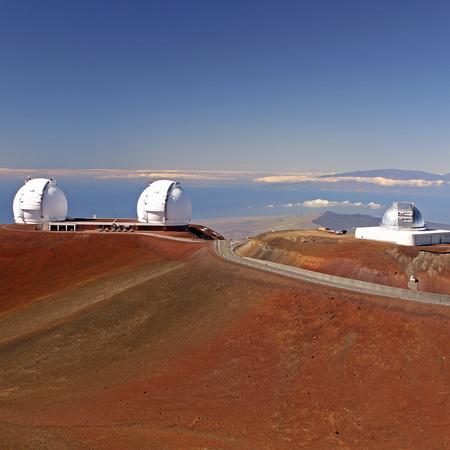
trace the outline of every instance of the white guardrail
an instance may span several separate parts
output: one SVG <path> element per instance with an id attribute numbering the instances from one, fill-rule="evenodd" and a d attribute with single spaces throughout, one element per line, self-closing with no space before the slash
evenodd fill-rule
<path id="1" fill-rule="evenodd" d="M 216 240 L 216 251 L 221 257 L 234 262 L 252 267 L 277 273 L 286 276 L 324 285 L 365 293 L 420 302 L 448 305 L 450 306 L 450 296 L 409 290 L 357 280 L 350 279 L 321 273 L 267 261 L 251 258 L 245 258 L 237 256 L 234 252 L 234 248 L 246 242 L 246 240 L 235 241 L 223 240 L 222 241 Z"/>

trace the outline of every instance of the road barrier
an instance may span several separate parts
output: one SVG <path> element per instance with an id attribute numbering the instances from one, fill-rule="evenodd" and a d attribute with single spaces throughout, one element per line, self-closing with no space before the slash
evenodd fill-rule
<path id="1" fill-rule="evenodd" d="M 409 290 L 357 280 L 311 271 L 268 261 L 251 258 L 245 258 L 237 256 L 234 252 L 234 248 L 247 241 L 244 240 L 234 242 L 228 241 L 216 241 L 216 250 L 218 254 L 224 258 L 234 262 L 252 267 L 277 273 L 287 276 L 315 283 L 359 292 L 395 298 L 410 300 L 419 302 L 450 305 L 450 296 Z"/>

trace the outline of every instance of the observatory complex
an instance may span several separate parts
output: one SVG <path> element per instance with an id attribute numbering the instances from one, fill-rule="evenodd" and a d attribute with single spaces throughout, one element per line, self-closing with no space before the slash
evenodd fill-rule
<path id="1" fill-rule="evenodd" d="M 150 183 L 140 196 L 137 203 L 137 219 L 127 219 L 67 218 L 68 204 L 65 196 L 54 180 L 41 178 L 27 180 L 25 184 L 17 193 L 13 202 L 13 210 L 15 223 L 22 224 L 34 224 L 36 230 L 61 231 L 106 231 L 119 232 L 124 231 L 190 233 L 183 237 L 198 237 L 202 239 L 223 239 L 223 236 L 204 226 L 190 224 L 192 208 L 190 198 L 177 182 L 169 180 L 159 180 Z"/>
<path id="2" fill-rule="evenodd" d="M 395 243 L 400 245 L 413 246 L 419 246 L 446 243 L 450 243 L 450 230 L 431 230 L 427 229 L 422 214 L 414 205 L 414 203 L 404 202 L 394 202 L 392 206 L 386 211 L 379 227 L 366 227 L 356 228 L 355 233 L 355 238 Z"/>

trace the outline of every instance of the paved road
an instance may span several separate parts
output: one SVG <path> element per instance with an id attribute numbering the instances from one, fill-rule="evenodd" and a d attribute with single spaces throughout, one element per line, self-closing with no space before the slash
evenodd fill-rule
<path id="1" fill-rule="evenodd" d="M 233 262 L 281 274 L 287 276 L 325 285 L 366 293 L 421 302 L 450 305 L 450 296 L 415 291 L 386 286 L 372 283 L 329 275 L 267 261 L 250 258 L 244 258 L 237 256 L 234 252 L 234 248 L 246 242 L 246 240 L 235 241 L 225 240 L 218 241 L 216 243 L 216 250 L 219 255 Z"/>

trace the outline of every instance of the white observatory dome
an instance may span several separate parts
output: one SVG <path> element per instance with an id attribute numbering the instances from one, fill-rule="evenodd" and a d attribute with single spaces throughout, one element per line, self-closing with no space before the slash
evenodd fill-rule
<path id="1" fill-rule="evenodd" d="M 414 205 L 414 203 L 402 202 L 394 202 L 392 206 L 386 211 L 382 219 L 382 227 L 394 229 L 407 229 L 412 230 L 425 229 L 425 223 L 421 213 Z"/>
<path id="2" fill-rule="evenodd" d="M 53 221 L 61 221 L 66 219 L 68 207 L 67 200 L 62 190 L 56 186 L 55 180 L 40 178 L 27 180 L 25 185 L 21 187 L 15 196 L 13 203 L 13 210 L 14 218 L 16 223 L 39 223 Z"/>
<path id="3" fill-rule="evenodd" d="M 181 188 L 180 184 L 169 180 L 159 180 L 150 183 L 140 196 L 137 205 L 137 213 L 139 222 L 145 222 L 150 224 L 172 226 L 189 224 L 192 211 L 191 202 L 185 191 Z"/>

